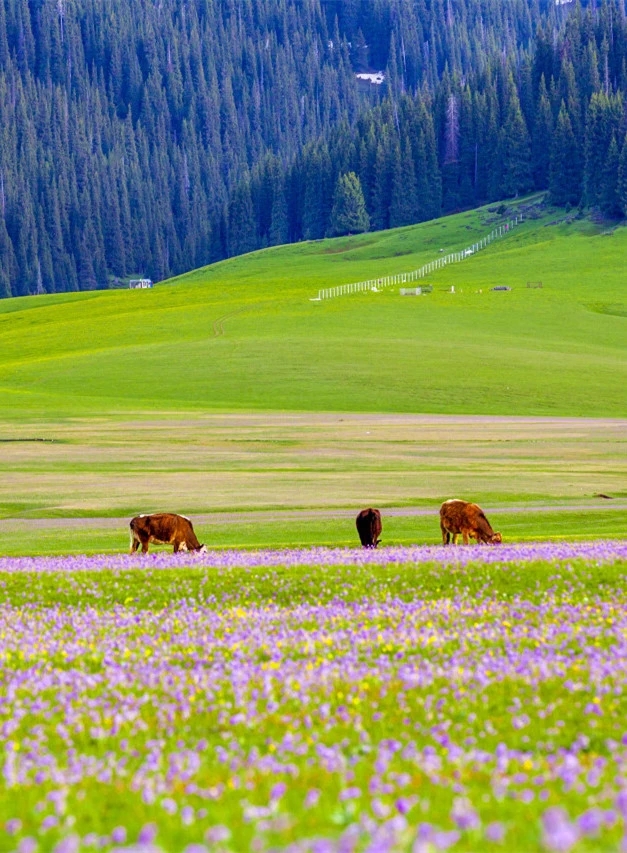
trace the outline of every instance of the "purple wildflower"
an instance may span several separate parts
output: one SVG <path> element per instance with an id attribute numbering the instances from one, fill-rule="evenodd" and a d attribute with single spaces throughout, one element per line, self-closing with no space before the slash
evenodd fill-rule
<path id="1" fill-rule="evenodd" d="M 205 835 L 205 839 L 209 845 L 221 843 L 229 840 L 231 836 L 231 832 L 226 826 L 218 824 L 208 829 Z"/>
<path id="2" fill-rule="evenodd" d="M 22 821 L 18 818 L 13 818 L 6 821 L 5 830 L 8 835 L 12 835 L 17 834 L 21 830 L 22 826 Z"/>
<path id="3" fill-rule="evenodd" d="M 122 826 L 118 826 L 113 829 L 111 833 L 111 839 L 113 843 L 117 844 L 121 844 L 125 843 L 127 836 L 127 832 L 126 828 Z"/>
<path id="4" fill-rule="evenodd" d="M 500 822 L 492 822 L 485 827 L 485 837 L 490 841 L 498 843 L 502 842 L 504 840 L 506 832 L 505 826 Z"/>
<path id="5" fill-rule="evenodd" d="M 320 798 L 321 794 L 320 790 L 315 788 L 311 788 L 305 796 L 304 803 L 305 808 L 311 808 L 316 806 Z"/>
<path id="6" fill-rule="evenodd" d="M 551 807 L 545 811 L 542 817 L 543 827 L 543 840 L 544 844 L 548 849 L 557 853 L 566 853 L 572 849 L 579 839 L 579 834 L 576 827 L 570 821 L 567 814 L 563 808 L 559 807 Z"/>
<path id="7" fill-rule="evenodd" d="M 146 823 L 140 830 L 138 836 L 138 842 L 141 844 L 152 844 L 157 834 L 157 828 L 156 824 L 152 823 Z"/>

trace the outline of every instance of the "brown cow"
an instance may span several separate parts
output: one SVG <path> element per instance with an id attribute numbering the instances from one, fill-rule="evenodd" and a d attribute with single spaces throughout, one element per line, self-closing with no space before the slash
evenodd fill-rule
<path id="1" fill-rule="evenodd" d="M 143 554 L 148 552 L 150 542 L 155 542 L 161 544 L 173 544 L 175 553 L 179 551 L 191 551 L 206 552 L 206 546 L 199 543 L 190 520 L 183 516 L 171 513 L 156 513 L 148 515 L 140 515 L 130 520 L 130 554 L 136 552 L 141 544 Z"/>
<path id="2" fill-rule="evenodd" d="M 382 529 L 381 516 L 378 509 L 368 508 L 360 511 L 356 519 L 356 525 L 362 546 L 366 548 L 376 548 L 380 541 L 379 539 Z"/>
<path id="3" fill-rule="evenodd" d="M 440 508 L 440 524 L 444 545 L 449 544 L 452 534 L 453 544 L 457 544 L 457 538 L 461 533 L 465 546 L 469 541 L 469 537 L 476 539 L 478 543 L 497 544 L 502 542 L 501 533 L 493 531 L 483 511 L 477 504 L 455 499 L 451 499 L 443 503 Z"/>

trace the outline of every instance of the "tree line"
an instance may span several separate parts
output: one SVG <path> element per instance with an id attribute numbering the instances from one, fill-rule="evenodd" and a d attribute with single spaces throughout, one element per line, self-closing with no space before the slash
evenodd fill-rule
<path id="1" fill-rule="evenodd" d="M 530 189 L 549 189 L 558 204 L 595 204 L 613 215 L 625 210 L 624 111 L 626 26 L 623 0 L 558 6 L 546 0 L 403 0 L 235 0 L 159 0 L 0 0 L 0 296 L 108 287 L 129 274 L 159 279 L 258 247 L 337 233 L 346 221 L 377 229 L 414 222 Z M 354 72 L 369 69 L 385 70 L 385 85 L 360 91 Z"/>

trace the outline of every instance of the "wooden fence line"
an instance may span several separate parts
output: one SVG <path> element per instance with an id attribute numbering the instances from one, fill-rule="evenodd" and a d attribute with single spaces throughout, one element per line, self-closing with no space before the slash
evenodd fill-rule
<path id="1" fill-rule="evenodd" d="M 311 301 L 318 301 L 352 293 L 392 286 L 398 284 L 404 284 L 416 281 L 450 263 L 459 262 L 481 250 L 523 221 L 523 214 L 518 214 L 515 218 L 497 227 L 490 234 L 463 250 L 445 255 L 434 260 L 411 272 L 395 274 L 337 286 L 329 288 L 320 289 L 317 296 Z"/>

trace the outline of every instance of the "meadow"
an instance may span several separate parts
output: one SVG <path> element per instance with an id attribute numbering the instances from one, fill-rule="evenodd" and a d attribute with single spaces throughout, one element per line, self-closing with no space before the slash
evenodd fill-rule
<path id="1" fill-rule="evenodd" d="M 396 231 L 282 247 L 225 262 L 149 289 L 0 300 L 0 849 L 15 853 L 80 853 L 94 850 L 141 853 L 193 853 L 285 850 L 297 853 L 616 850 L 627 844 L 627 729 L 625 722 L 627 519 L 626 325 L 623 271 L 627 232 L 556 212 L 529 198 L 500 211 L 488 208 Z M 486 250 L 433 274 L 431 294 L 405 299 L 396 289 L 313 302 L 319 288 L 414 269 L 441 253 L 465 248 L 522 208 L 525 223 Z M 188 514 L 209 554 L 175 556 L 156 546 L 147 557 L 127 556 L 129 517 L 159 509 Z M 450 496 L 478 500 L 504 538 L 503 547 L 442 548 L 437 512 Z M 384 548 L 369 553 L 357 547 L 355 514 L 368 504 L 382 509 Z"/>
<path id="2" fill-rule="evenodd" d="M 166 509 L 190 515 L 201 540 L 211 548 L 329 546 L 356 546 L 355 516 L 362 506 L 377 505 L 383 513 L 383 542 L 387 545 L 435 544 L 440 541 L 438 511 L 441 501 L 457 496 L 478 501 L 507 541 L 627 537 L 627 421 L 617 419 L 525 418 L 268 412 L 264 413 L 208 413 L 187 418 L 77 419 L 53 424 L 27 423 L 10 426 L 11 439 L 0 443 L 0 552 L 11 556 L 122 553 L 128 549 L 128 520 L 138 513 Z"/>
<path id="3" fill-rule="evenodd" d="M 5 554 L 113 553 L 125 547 L 127 520 L 136 513 L 168 509 L 193 516 L 213 547 L 278 547 L 352 544 L 354 533 L 349 515 L 365 505 L 436 512 L 441 501 L 452 496 L 474 499 L 493 512 L 513 513 L 504 520 L 512 538 L 624 536 L 625 450 L 626 324 L 623 275 L 627 231 L 547 208 L 541 198 L 535 197 L 392 231 L 279 247 L 226 261 L 143 291 L 115 291 L 33 297 L 0 301 L 0 547 Z M 401 298 L 398 287 L 319 302 L 311 301 L 321 287 L 415 269 L 447 252 L 463 249 L 522 211 L 524 223 L 483 251 L 431 274 L 432 294 Z M 385 535 L 390 545 L 438 542 L 437 516 L 389 514 Z M 510 292 L 493 292 L 495 285 L 510 286 Z"/>
<path id="4" fill-rule="evenodd" d="M 317 549 L 128 557 L 0 559 L 0 657 L 4 682 L 1 707 L 3 795 L 0 801 L 0 848 L 21 853 L 105 851 L 334 851 L 593 851 L 622 849 L 627 821 L 625 666 L 627 542 L 527 544 L 494 548 L 461 548 Z"/>

